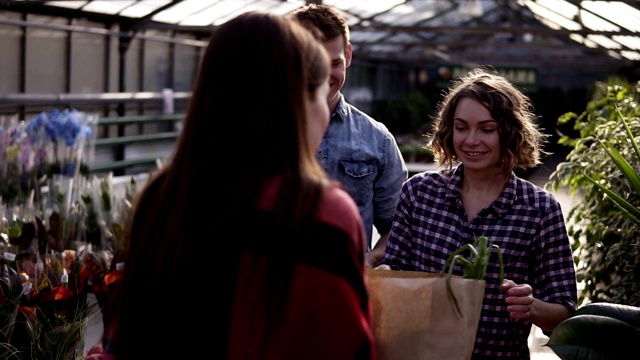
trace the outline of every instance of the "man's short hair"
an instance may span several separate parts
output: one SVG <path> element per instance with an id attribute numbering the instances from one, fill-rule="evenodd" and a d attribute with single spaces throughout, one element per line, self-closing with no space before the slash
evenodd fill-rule
<path id="1" fill-rule="evenodd" d="M 345 51 L 350 38 L 349 28 L 345 18 L 336 10 L 332 7 L 324 4 L 319 4 L 311 3 L 293 11 L 289 14 L 296 19 L 304 26 L 311 29 L 312 33 L 314 28 L 321 32 L 325 41 L 329 41 L 339 36 L 343 36 Z"/>

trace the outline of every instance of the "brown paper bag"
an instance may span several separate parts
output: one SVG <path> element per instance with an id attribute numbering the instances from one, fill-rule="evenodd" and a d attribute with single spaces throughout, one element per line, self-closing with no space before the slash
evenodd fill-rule
<path id="1" fill-rule="evenodd" d="M 459 276 L 453 276 L 451 280 L 452 288 L 456 296 L 462 315 L 456 309 L 453 300 L 448 294 L 446 286 L 446 275 L 422 272 L 367 269 L 367 284 L 373 308 L 373 325 L 376 344 L 377 358 L 381 360 L 444 360 L 470 359 L 474 346 L 484 293 L 485 280 L 465 279 Z"/>

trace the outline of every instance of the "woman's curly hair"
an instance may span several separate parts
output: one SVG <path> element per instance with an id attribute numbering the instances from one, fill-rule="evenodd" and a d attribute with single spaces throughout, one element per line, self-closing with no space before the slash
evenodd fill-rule
<path id="1" fill-rule="evenodd" d="M 501 168 L 506 177 L 516 169 L 528 169 L 541 164 L 541 157 L 549 154 L 542 149 L 549 135 L 542 132 L 538 127 L 531 100 L 503 76 L 490 72 L 486 67 L 479 67 L 458 79 L 454 83 L 438 106 L 438 112 L 434 124 L 434 131 L 430 137 L 431 145 L 434 155 L 441 165 L 451 167 L 458 159 L 453 143 L 454 117 L 456 108 L 461 99 L 468 98 L 478 101 L 486 107 L 494 120 L 498 121 L 498 133 L 500 138 L 502 159 Z"/>

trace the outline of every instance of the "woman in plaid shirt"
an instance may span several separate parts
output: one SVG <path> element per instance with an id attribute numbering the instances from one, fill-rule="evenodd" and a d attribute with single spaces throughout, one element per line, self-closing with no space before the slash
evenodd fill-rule
<path id="1" fill-rule="evenodd" d="M 482 312 L 477 333 L 473 359 L 492 359 L 496 358 L 529 359 L 528 337 L 533 323 L 548 334 L 577 308 L 576 279 L 571 247 L 560 204 L 552 194 L 515 175 L 514 170 L 531 168 L 541 164 L 542 146 L 547 136 L 537 128 L 531 101 L 505 78 L 480 68 L 459 79 L 441 103 L 431 144 L 434 152 L 444 170 L 417 174 L 405 182 L 383 259 L 380 268 L 440 273 L 449 254 L 480 236 L 485 236 L 501 249 L 504 261 L 505 281 L 500 285 L 499 277 L 500 266 L 497 255 L 491 256 L 486 275 L 486 286 Z M 462 276 L 462 268 L 457 266 L 454 273 Z"/>

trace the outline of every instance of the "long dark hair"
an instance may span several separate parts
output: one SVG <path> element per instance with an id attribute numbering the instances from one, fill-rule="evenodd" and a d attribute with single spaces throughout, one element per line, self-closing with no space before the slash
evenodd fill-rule
<path id="1" fill-rule="evenodd" d="M 266 182 L 275 177 L 281 178 L 284 191 L 275 199 L 274 219 L 284 228 L 294 228 L 312 214 L 329 180 L 315 159 L 315 151 L 308 144 L 304 96 L 312 96 L 320 84 L 327 79 L 330 68 L 328 56 L 320 43 L 297 23 L 279 16 L 259 13 L 244 13 L 215 29 L 203 57 L 179 140 L 172 158 L 149 182 L 139 197 L 127 231 L 129 244 L 115 330 L 114 352 L 122 358 L 143 354 L 151 359 L 155 354 L 169 356 L 175 351 L 183 356 L 193 347 L 207 346 L 206 357 L 223 358 L 226 351 L 226 337 L 232 305 L 240 247 L 247 237 L 260 234 L 249 221 Z M 140 342 L 142 337 L 152 339 L 163 349 L 143 349 Z M 181 340 L 190 335 L 197 344 L 171 344 L 171 332 Z"/>

